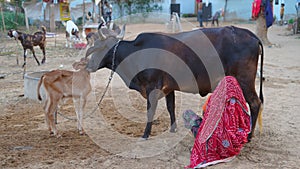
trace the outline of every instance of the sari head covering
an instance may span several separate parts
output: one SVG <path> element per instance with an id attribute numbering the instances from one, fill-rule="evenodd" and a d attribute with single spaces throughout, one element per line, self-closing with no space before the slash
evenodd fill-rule
<path id="1" fill-rule="evenodd" d="M 206 110 L 203 115 L 203 119 L 199 128 L 190 157 L 190 165 L 185 168 L 200 168 L 221 162 L 226 162 L 234 158 L 240 151 L 243 146 L 247 141 L 247 137 L 250 132 L 250 118 L 246 104 L 246 102 L 239 84 L 235 78 L 231 76 L 226 76 L 221 80 L 209 99 L 207 105 Z"/>

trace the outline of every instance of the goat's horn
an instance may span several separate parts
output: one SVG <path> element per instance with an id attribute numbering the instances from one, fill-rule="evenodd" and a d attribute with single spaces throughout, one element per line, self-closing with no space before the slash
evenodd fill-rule
<path id="1" fill-rule="evenodd" d="M 101 29 L 98 30 L 99 37 L 101 40 L 105 40 L 107 37 L 103 34 Z"/>
<path id="2" fill-rule="evenodd" d="M 124 38 L 125 32 L 125 28 L 126 24 L 124 24 L 121 31 L 119 35 L 116 36 L 116 38 L 122 40 Z"/>

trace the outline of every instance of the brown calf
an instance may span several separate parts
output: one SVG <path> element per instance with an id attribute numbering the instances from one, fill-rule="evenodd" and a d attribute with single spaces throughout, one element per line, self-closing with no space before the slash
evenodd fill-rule
<path id="1" fill-rule="evenodd" d="M 44 106 L 46 122 L 51 135 L 52 133 L 55 136 L 60 137 L 57 130 L 55 125 L 54 116 L 56 113 L 59 102 L 64 98 L 73 98 L 78 123 L 78 127 L 80 134 L 84 134 L 84 131 L 82 127 L 83 114 L 83 110 L 85 106 L 87 97 L 91 90 L 90 78 L 90 74 L 85 68 L 87 61 L 83 59 L 80 60 L 82 61 L 73 63 L 73 68 L 80 71 L 56 70 L 49 72 L 44 74 L 41 78 L 38 84 L 37 91 L 39 100 L 42 100 L 40 93 L 40 88 L 43 83 L 46 93 L 46 97 Z"/>
<path id="2" fill-rule="evenodd" d="M 14 30 L 9 30 L 8 32 L 8 36 L 12 38 L 14 37 L 16 39 L 20 40 L 21 43 L 23 47 L 24 53 L 24 62 L 22 67 L 24 67 L 26 64 L 26 50 L 29 49 L 30 49 L 38 65 L 40 65 L 40 63 L 36 57 L 35 52 L 33 47 L 35 46 L 39 46 L 43 53 L 42 65 L 46 60 L 45 54 L 46 34 L 46 29 L 43 25 L 42 27 L 42 31 L 35 32 L 33 35 L 27 34 Z"/>

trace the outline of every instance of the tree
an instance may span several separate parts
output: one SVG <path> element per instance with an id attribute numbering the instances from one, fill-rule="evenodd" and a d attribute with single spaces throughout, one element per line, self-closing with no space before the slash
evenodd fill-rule
<path id="1" fill-rule="evenodd" d="M 228 0 L 225 0 L 224 12 L 223 21 L 226 21 L 226 16 L 227 8 L 227 4 Z"/>
<path id="2" fill-rule="evenodd" d="M 162 10 L 162 7 L 157 4 L 155 0 L 116 0 L 116 2 L 120 9 L 120 12 L 123 8 L 127 9 L 127 14 L 133 14 L 140 13 L 151 12 L 155 11 Z M 122 12 L 121 15 L 122 17 Z"/>
<path id="3" fill-rule="evenodd" d="M 271 43 L 268 39 L 267 32 L 268 34 L 267 20 L 266 20 L 268 15 L 272 15 L 272 20 L 273 18 L 273 13 L 266 13 L 266 11 L 268 7 L 268 3 L 270 3 L 272 9 L 273 0 L 262 0 L 262 4 L 261 7 L 260 12 L 257 19 L 256 20 L 256 34 L 261 40 L 264 45 L 271 45 Z"/>

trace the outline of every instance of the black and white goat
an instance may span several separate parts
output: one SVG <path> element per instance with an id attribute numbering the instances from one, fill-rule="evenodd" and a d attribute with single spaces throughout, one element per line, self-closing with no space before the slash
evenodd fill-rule
<path id="1" fill-rule="evenodd" d="M 70 20 L 65 23 L 64 21 L 63 24 L 66 28 L 66 47 L 68 47 L 72 48 L 73 43 L 79 42 L 80 40 L 79 33 L 79 29 L 75 23 L 71 20 Z"/>
<path id="2" fill-rule="evenodd" d="M 40 63 L 37 58 L 33 47 L 35 46 L 39 46 L 43 53 L 43 58 L 41 64 L 45 63 L 46 59 L 45 53 L 46 35 L 46 29 L 43 25 L 42 27 L 42 31 L 35 32 L 33 35 L 29 34 L 26 34 L 19 31 L 13 30 L 12 29 L 8 31 L 8 36 L 12 38 L 14 37 L 16 40 L 19 39 L 23 47 L 24 53 L 24 63 L 22 67 L 26 66 L 27 49 L 30 49 L 38 65 L 40 65 Z"/>

